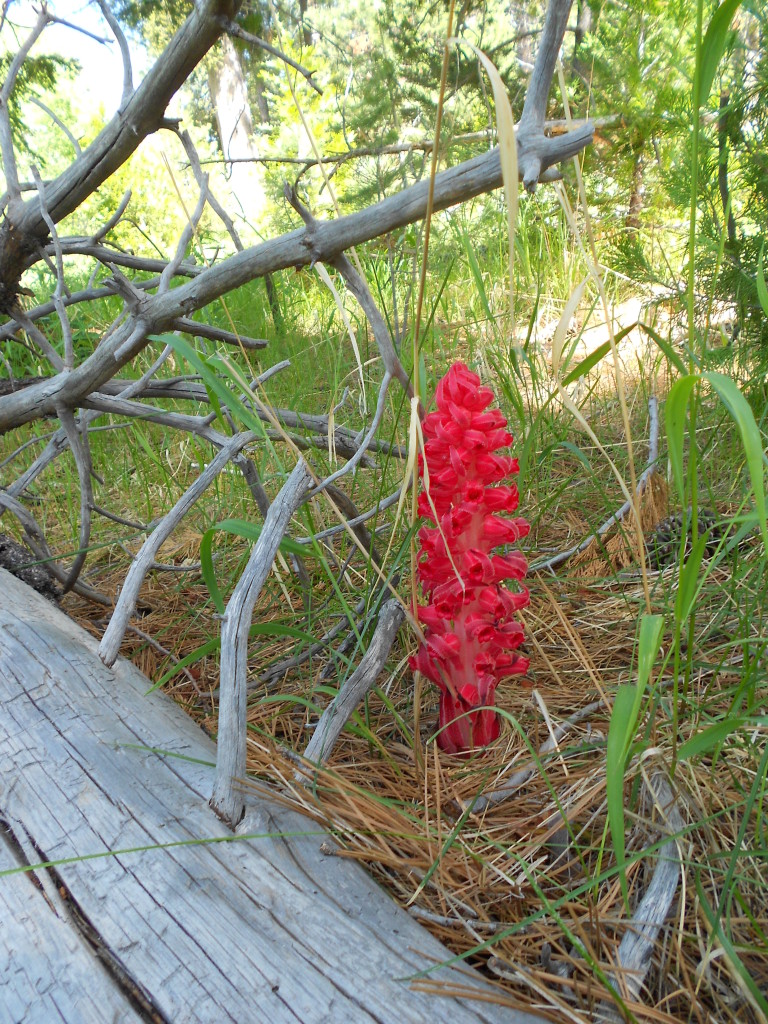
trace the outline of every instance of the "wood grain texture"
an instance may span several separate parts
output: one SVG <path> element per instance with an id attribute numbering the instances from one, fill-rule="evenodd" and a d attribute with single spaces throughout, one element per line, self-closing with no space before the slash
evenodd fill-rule
<path id="1" fill-rule="evenodd" d="M 215 747 L 168 697 L 148 691 L 148 679 L 122 659 L 110 670 L 97 658 L 97 644 L 59 610 L 0 569 L 0 816 L 23 847 L 28 861 L 89 857 L 28 874 L 0 875 L 0 1019 L 29 1023 L 153 1020 L 175 1024 L 369 1022 L 500 1022 L 536 1024 L 538 1016 L 508 1008 L 411 991 L 402 979 L 448 957 L 447 951 L 380 890 L 357 864 L 323 854 L 317 825 L 269 800 L 252 803 L 235 839 L 206 804 L 213 780 Z M 429 977 L 493 991 L 476 974 L 445 967 Z M 33 875 L 68 894 L 63 907 L 33 886 Z M 6 866 L 21 856 L 4 834 L 0 853 Z"/>

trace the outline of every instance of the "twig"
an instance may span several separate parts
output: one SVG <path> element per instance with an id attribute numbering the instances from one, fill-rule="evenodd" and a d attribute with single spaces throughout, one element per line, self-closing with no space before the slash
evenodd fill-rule
<path id="1" fill-rule="evenodd" d="M 124 34 L 119 24 L 105 0 L 97 0 L 98 5 L 114 36 L 120 49 L 123 65 L 123 86 L 120 104 L 121 109 L 126 106 L 134 92 L 133 85 L 130 49 Z"/>
<path id="2" fill-rule="evenodd" d="M 149 634 L 133 624 L 129 624 L 126 629 L 137 636 L 148 644 L 159 653 L 170 660 L 176 665 L 181 660 Z M 186 677 L 194 689 L 198 696 L 203 696 L 202 692 L 199 688 L 193 675 L 187 666 L 183 666 L 180 670 Z"/>
<path id="3" fill-rule="evenodd" d="M 21 193 L 20 188 L 8 106 L 10 97 L 14 88 L 18 74 L 32 47 L 45 28 L 53 19 L 44 5 L 39 12 L 36 23 L 13 59 L 0 92 L 0 152 L 9 197 L 12 202 L 20 198 Z"/>
<path id="4" fill-rule="evenodd" d="M 63 585 L 67 581 L 69 573 L 59 565 L 51 552 L 42 529 L 28 510 L 15 498 L 6 491 L 0 490 L 0 509 L 6 509 L 16 516 L 24 530 L 27 543 L 38 561 L 55 580 Z M 110 598 L 86 584 L 77 580 L 72 589 L 78 594 L 100 604 L 111 607 L 113 603 Z"/>
<path id="5" fill-rule="evenodd" d="M 235 781 L 244 778 L 246 766 L 246 687 L 248 639 L 254 606 L 265 581 L 291 518 L 306 497 L 312 478 L 306 463 L 300 460 L 272 504 L 259 537 L 254 545 L 245 570 L 231 596 L 222 622 L 221 643 L 221 670 L 216 779 L 210 803 L 218 815 L 234 828 L 242 817 L 245 805 L 242 794 L 235 790 Z"/>
<path id="6" fill-rule="evenodd" d="M 208 198 L 208 178 L 206 174 L 200 184 L 200 192 L 196 206 L 192 214 L 187 219 L 178 242 L 175 254 L 161 274 L 158 289 L 158 294 L 165 293 L 169 288 L 171 283 L 183 261 L 189 246 L 196 233 L 198 225 L 204 211 Z"/>
<path id="7" fill-rule="evenodd" d="M 195 336 L 243 348 L 248 351 L 262 349 L 267 347 L 269 341 L 234 333 L 225 329 L 191 320 L 182 316 L 173 322 L 172 329 Z"/>
<path id="8" fill-rule="evenodd" d="M 248 32 L 235 23 L 228 19 L 222 19 L 223 26 L 229 35 L 235 36 L 264 50 L 290 66 L 305 78 L 308 83 L 318 94 L 322 96 L 322 90 L 313 79 L 314 72 L 309 71 L 286 54 L 260 38 Z"/>
<path id="9" fill-rule="evenodd" d="M 539 770 L 538 761 L 558 747 L 560 741 L 572 727 L 588 717 L 603 706 L 603 701 L 595 701 L 580 709 L 563 722 L 556 726 L 552 735 L 543 743 L 538 752 L 537 759 L 518 770 L 506 780 L 502 786 L 487 794 L 482 794 L 475 799 L 472 805 L 472 813 L 480 813 L 489 807 L 494 806 L 513 795 L 519 789 Z"/>
<path id="10" fill-rule="evenodd" d="M 91 511 L 93 503 L 92 476 L 93 469 L 87 438 L 85 422 L 81 423 L 82 436 L 78 434 L 78 428 L 72 411 L 62 407 L 59 411 L 59 418 L 66 433 L 69 446 L 74 458 L 78 474 L 80 495 L 80 517 L 79 548 L 62 588 L 65 594 L 71 590 L 78 578 L 87 557 L 90 538 L 91 522 Z"/>
<path id="11" fill-rule="evenodd" d="M 365 313 L 370 324 L 386 371 L 399 380 L 409 399 L 413 398 L 413 389 L 411 381 L 398 356 L 387 325 L 372 296 L 365 280 L 358 272 L 345 254 L 341 253 L 329 262 L 338 270 Z M 423 417 L 424 411 L 419 401 L 419 416 Z"/>
<path id="12" fill-rule="evenodd" d="M 94 233 L 89 240 L 91 245 L 96 246 L 100 243 L 113 228 L 118 224 L 129 204 L 132 196 L 130 187 L 124 194 L 116 210 L 103 226 Z"/>
<path id="13" fill-rule="evenodd" d="M 578 544 L 544 561 L 536 562 L 529 566 L 529 571 L 540 572 L 551 569 L 587 549 L 597 537 L 602 537 L 631 510 L 632 504 L 626 500 L 619 509 L 613 514 L 591 535 Z M 649 453 L 647 465 L 637 482 L 636 495 L 638 499 L 644 492 L 652 475 L 655 471 L 658 457 L 659 433 L 658 399 L 652 395 L 649 400 Z"/>
<path id="14" fill-rule="evenodd" d="M 38 98 L 32 95 L 28 100 L 44 111 L 65 136 L 72 146 L 76 157 L 80 156 L 82 151 L 77 139 L 62 120 L 57 115 L 57 114 Z"/>
<path id="15" fill-rule="evenodd" d="M 345 616 L 316 642 L 298 654 L 274 664 L 269 667 L 259 676 L 247 684 L 248 693 L 265 685 L 269 687 L 278 679 L 284 676 L 288 672 L 298 667 L 328 647 L 331 642 L 348 627 L 348 620 Z M 362 598 L 353 610 L 355 616 L 362 615 L 367 604 L 367 598 Z"/>
<path id="16" fill-rule="evenodd" d="M 379 427 L 385 408 L 385 403 L 387 391 L 392 378 L 390 372 L 386 370 L 380 386 L 376 410 L 369 430 L 356 452 L 343 466 L 319 483 L 312 491 L 311 496 L 313 497 L 355 468 L 363 459 Z"/>
<path id="17" fill-rule="evenodd" d="M 433 912 L 415 905 L 407 905 L 406 908 L 411 915 L 421 920 L 445 927 L 461 926 L 472 931 L 494 934 L 503 928 L 508 926 L 496 921 L 487 921 L 475 918 L 469 921 L 462 918 L 439 915 Z"/>
<path id="18" fill-rule="evenodd" d="M 376 627 L 368 647 L 358 667 L 347 680 L 323 714 L 304 753 L 305 759 L 316 764 L 324 764 L 329 758 L 335 744 L 348 719 L 367 693 L 374 685 L 388 656 L 395 638 L 405 616 L 404 609 L 399 601 L 390 598 L 384 605 L 379 615 Z"/>
<path id="19" fill-rule="evenodd" d="M 112 666 L 117 658 L 127 624 L 134 612 L 137 598 L 144 579 L 151 566 L 160 547 L 231 459 L 257 436 L 251 432 L 243 432 L 228 440 L 205 469 L 158 524 L 143 544 L 129 570 L 113 613 L 99 646 L 99 656 L 106 665 Z"/>
<path id="20" fill-rule="evenodd" d="M 337 525 L 318 532 L 310 537 L 297 538 L 297 543 L 310 545 L 315 541 L 322 540 L 345 531 L 348 527 L 353 529 L 398 502 L 402 491 L 398 488 L 395 492 L 379 502 L 369 510 L 346 521 L 346 523 Z"/>
<path id="21" fill-rule="evenodd" d="M 627 1002 L 637 1002 L 651 963 L 651 959 L 658 934 L 666 919 L 676 894 L 681 872 L 680 866 L 682 859 L 678 836 L 686 829 L 679 806 L 665 773 L 657 770 L 650 778 L 644 777 L 644 783 L 659 813 L 662 832 L 668 836 L 658 847 L 656 868 L 646 891 L 627 925 L 618 950 L 616 971 L 609 974 L 609 979 Z M 625 1019 L 615 1005 L 603 1001 L 598 1008 L 595 1020 L 613 1024 Z"/>
<path id="22" fill-rule="evenodd" d="M 238 252 L 243 251 L 244 246 L 236 229 L 232 219 L 219 202 L 209 191 L 208 197 L 210 206 L 223 223 Z M 201 166 L 201 162 L 190 136 L 187 131 L 176 131 L 178 136 L 187 155 L 196 180 L 200 187 L 205 176 Z"/>
<path id="23" fill-rule="evenodd" d="M 14 315 L 16 324 L 25 331 L 33 343 L 48 360 L 55 370 L 60 373 L 64 370 L 64 362 L 45 336 L 23 312 L 17 309 Z M 52 301 L 51 305 L 54 310 L 56 305 Z M 50 411 L 55 413 L 55 408 Z"/>
<path id="24" fill-rule="evenodd" d="M 55 225 L 47 209 L 45 187 L 37 169 L 34 165 L 31 170 L 38 192 L 41 213 L 50 233 L 54 249 L 56 265 L 56 286 L 53 297 L 54 304 L 61 327 L 64 346 L 64 370 L 71 370 L 74 365 L 74 348 L 72 330 L 63 302 L 63 293 L 65 288 L 63 259 L 61 247 Z"/>

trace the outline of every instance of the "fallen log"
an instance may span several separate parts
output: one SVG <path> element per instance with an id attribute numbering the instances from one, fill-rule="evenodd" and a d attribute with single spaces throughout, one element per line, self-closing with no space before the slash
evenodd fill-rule
<path id="1" fill-rule="evenodd" d="M 330 839 L 315 823 L 267 798 L 250 799 L 240 831 L 231 832 L 208 806 L 215 768 L 215 746 L 179 707 L 122 658 L 110 670 L 98 659 L 96 642 L 60 610 L 4 570 L 0 574 L 0 1020 L 36 1024 L 118 1021 L 184 1024 L 334 1022 L 397 1024 L 412 1022 L 540 1024 L 541 1017 L 511 1007 L 508 997 L 465 966 L 442 966 L 428 976 L 463 998 L 411 990 L 407 978 L 451 958 L 450 953 L 403 910 L 352 860 L 325 855 Z"/>

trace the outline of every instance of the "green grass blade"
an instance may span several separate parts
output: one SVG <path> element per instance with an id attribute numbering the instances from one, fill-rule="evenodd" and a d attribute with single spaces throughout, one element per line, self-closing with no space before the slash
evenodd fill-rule
<path id="1" fill-rule="evenodd" d="M 733 379 L 719 372 L 709 371 L 702 376 L 710 382 L 727 409 L 738 428 L 749 472 L 758 520 L 766 552 L 768 555 L 768 524 L 766 520 L 766 501 L 764 485 L 764 469 L 762 437 L 750 405 Z"/>
<path id="2" fill-rule="evenodd" d="M 744 717 L 736 716 L 717 723 L 700 731 L 679 746 L 677 756 L 679 761 L 691 759 L 719 745 L 730 735 L 742 728 L 747 721 Z"/>
<path id="3" fill-rule="evenodd" d="M 686 412 L 692 391 L 699 379 L 698 375 L 686 375 L 676 382 L 669 392 L 665 407 L 665 416 L 668 444 L 668 453 L 672 469 L 673 478 L 681 505 L 685 504 L 684 444 L 686 435 Z"/>
<path id="4" fill-rule="evenodd" d="M 694 111 L 706 103 L 719 65 L 731 37 L 730 25 L 737 10 L 741 5 L 742 0 L 725 0 L 714 13 L 705 34 L 702 46 L 698 97 L 694 97 Z"/>
<path id="5" fill-rule="evenodd" d="M 756 279 L 757 294 L 764 314 L 768 317 L 768 287 L 767 289 L 764 273 L 763 262 L 764 248 L 761 249 L 758 260 Z"/>
<path id="6" fill-rule="evenodd" d="M 664 624 L 663 615 L 644 615 L 641 620 L 638 648 L 638 677 L 636 685 L 626 684 L 619 687 L 615 696 L 607 740 L 606 761 L 606 792 L 608 820 L 624 901 L 628 906 L 628 884 L 626 874 L 625 851 L 624 779 L 628 756 L 631 749 L 644 696 L 658 652 Z"/>

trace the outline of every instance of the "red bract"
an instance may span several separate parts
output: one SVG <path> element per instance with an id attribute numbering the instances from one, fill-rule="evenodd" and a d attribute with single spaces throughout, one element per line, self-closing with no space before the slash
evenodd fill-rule
<path id="1" fill-rule="evenodd" d="M 514 620 L 514 612 L 528 604 L 528 591 L 520 584 L 514 592 L 503 585 L 506 580 L 522 581 L 528 566 L 522 553 L 491 554 L 493 547 L 513 543 L 529 533 L 529 524 L 522 518 L 508 518 L 497 513 L 513 513 L 518 507 L 518 490 L 514 484 L 495 485 L 518 472 L 517 460 L 497 451 L 513 443 L 501 411 L 487 408 L 495 396 L 464 363 L 456 362 L 437 385 L 436 411 L 426 416 L 422 425 L 425 440 L 424 457 L 419 460 L 423 489 L 418 500 L 418 513 L 435 525 L 420 528 L 418 574 L 426 604 L 416 610 L 426 638 L 410 665 L 441 688 L 439 747 L 450 753 L 465 753 L 493 742 L 499 736 L 499 721 L 494 707 L 495 689 L 502 678 L 527 672 L 529 661 L 516 652 L 523 639 L 523 626 Z"/>

